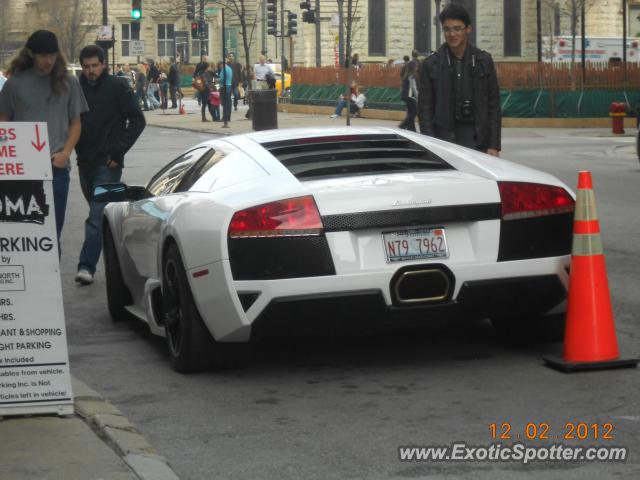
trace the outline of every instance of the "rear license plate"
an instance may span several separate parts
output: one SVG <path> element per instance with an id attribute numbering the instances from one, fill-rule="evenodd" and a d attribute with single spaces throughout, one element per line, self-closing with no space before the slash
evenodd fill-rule
<path id="1" fill-rule="evenodd" d="M 432 228 L 410 229 L 401 231 L 387 232 L 382 232 L 385 254 L 387 262 L 391 262 L 422 259 L 429 258 L 448 258 L 449 254 L 444 227 L 436 227 Z"/>

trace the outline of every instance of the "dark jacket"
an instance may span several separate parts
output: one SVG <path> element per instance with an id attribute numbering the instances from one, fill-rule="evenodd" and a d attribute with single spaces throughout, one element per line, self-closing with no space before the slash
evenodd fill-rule
<path id="1" fill-rule="evenodd" d="M 193 79 L 199 76 L 204 72 L 208 70 L 210 66 L 208 62 L 199 62 L 195 67 L 193 75 Z"/>
<path id="2" fill-rule="evenodd" d="M 174 86 L 178 86 L 180 81 L 180 76 L 179 69 L 178 65 L 174 63 L 170 65 L 168 76 L 168 80 L 170 85 Z"/>
<path id="3" fill-rule="evenodd" d="M 160 70 L 154 65 L 156 64 L 152 64 L 149 69 L 148 73 L 148 77 L 149 83 L 157 83 L 159 79 L 160 74 Z"/>
<path id="4" fill-rule="evenodd" d="M 453 101 L 454 90 L 453 73 L 449 63 L 454 61 L 446 43 L 422 62 L 419 78 L 418 113 L 421 133 L 451 142 L 454 137 L 454 129 L 455 115 Z M 501 151 L 501 115 L 500 96 L 495 67 L 490 54 L 469 44 L 470 54 L 471 64 L 468 69 L 471 73 L 473 92 L 472 100 L 477 144 L 484 149 L 493 148 Z"/>
<path id="5" fill-rule="evenodd" d="M 80 78 L 80 83 L 90 110 L 81 115 L 81 136 L 75 148 L 79 166 L 104 164 L 110 159 L 123 165 L 124 161 L 124 155 L 133 145 L 144 129 L 146 124 L 145 119 L 140 107 L 127 83 L 124 79 L 110 75 L 105 71 L 98 81 L 96 85 L 89 85 L 83 74 Z"/>
<path id="6" fill-rule="evenodd" d="M 233 74 L 232 79 L 232 85 L 235 89 L 238 85 L 242 83 L 243 76 L 242 73 L 242 65 L 238 62 L 235 62 L 228 64 L 231 69 Z"/>

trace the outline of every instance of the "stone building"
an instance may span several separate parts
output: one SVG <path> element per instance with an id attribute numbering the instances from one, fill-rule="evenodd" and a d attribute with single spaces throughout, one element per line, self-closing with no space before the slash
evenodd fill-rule
<path id="1" fill-rule="evenodd" d="M 202 49 L 213 60 L 222 57 L 221 2 L 206 0 L 202 3 L 205 16 L 203 38 L 192 28 L 198 24 L 187 17 L 187 0 L 142 0 L 142 18 L 139 24 L 131 20 L 131 0 L 108 0 L 108 25 L 115 26 L 116 48 L 109 53 L 110 59 L 115 52 L 115 63 L 132 63 L 149 58 L 167 61 L 178 54 L 185 63 L 196 63 Z M 401 58 L 415 48 L 424 54 L 437 48 L 442 40 L 437 38 L 440 29 L 436 22 L 437 14 L 448 0 L 353 0 L 353 52 L 358 54 L 362 62 L 378 63 Z M 81 46 L 96 40 L 98 26 L 102 23 L 102 9 L 100 0 L 3 0 L 0 12 L 0 64 L 4 63 L 24 42 L 30 32 L 38 28 L 50 28 L 58 33 L 71 62 Z M 492 53 L 496 60 L 523 61 L 535 60 L 537 53 L 536 0 L 450 0 L 465 5 L 470 10 L 474 27 L 472 38 L 478 46 Z M 277 63 L 282 57 L 282 40 L 266 34 L 265 0 L 235 0 L 245 5 L 250 59 L 252 64 L 262 51 Z M 339 2 L 343 4 L 343 20 L 347 15 L 347 0 L 310 0 L 311 8 L 319 5 L 320 55 L 322 65 L 334 65 L 340 53 L 340 27 Z M 293 65 L 316 65 L 316 24 L 303 23 L 299 0 L 277 0 L 277 5 L 298 15 L 297 35 L 284 38 L 285 55 Z M 622 36 L 622 0 L 585 0 L 587 15 L 587 34 L 593 36 Z M 568 35 L 571 29 L 571 0 L 540 0 L 542 8 L 542 29 L 545 34 Z M 225 10 L 225 41 L 227 49 L 243 60 L 245 56 L 240 21 L 228 6 Z M 640 32 L 640 0 L 628 0 L 628 34 L 633 37 Z M 136 40 L 144 41 L 144 54 L 136 55 L 133 48 L 140 45 Z M 196 18 L 199 12 L 200 0 L 195 0 Z M 287 22 L 285 13 L 285 34 Z M 280 30 L 280 10 L 278 20 Z"/>

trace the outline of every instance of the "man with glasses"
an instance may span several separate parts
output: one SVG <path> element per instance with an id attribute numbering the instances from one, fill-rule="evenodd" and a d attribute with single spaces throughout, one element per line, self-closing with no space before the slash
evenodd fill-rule
<path id="1" fill-rule="evenodd" d="M 469 12 L 462 6 L 457 4 L 448 4 L 439 15 L 445 37 L 445 43 L 433 54 L 424 60 L 420 70 L 418 100 L 418 113 L 421 133 L 493 155 L 498 156 L 501 149 L 501 114 L 499 88 L 494 64 L 490 54 L 477 48 L 468 40 L 472 29 Z"/>

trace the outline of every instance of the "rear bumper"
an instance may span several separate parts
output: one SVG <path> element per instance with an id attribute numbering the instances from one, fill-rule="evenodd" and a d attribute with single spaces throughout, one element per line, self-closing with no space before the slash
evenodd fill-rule
<path id="1" fill-rule="evenodd" d="M 569 256 L 519 261 L 452 264 L 445 265 L 451 274 L 447 294 L 438 299 L 420 304 L 398 301 L 397 293 L 416 292 L 416 296 L 437 297 L 440 292 L 422 291 L 415 283 L 407 283 L 405 289 L 393 289 L 394 281 L 402 271 L 431 269 L 438 266 L 434 261 L 400 266 L 388 265 L 381 269 L 358 273 L 288 279 L 234 280 L 229 262 L 223 261 L 199 267 L 199 271 L 207 268 L 208 274 L 194 278 L 191 271 L 189 277 L 195 300 L 202 318 L 217 341 L 246 341 L 255 336 L 268 335 L 307 329 L 311 332 L 326 332 L 339 331 L 344 328 L 365 331 L 389 321 L 399 324 L 403 318 L 413 318 L 422 323 L 451 316 L 478 317 L 505 316 L 562 311 L 567 293 Z"/>
<path id="2" fill-rule="evenodd" d="M 380 330 L 392 325 L 396 326 L 420 323 L 460 316 L 479 318 L 498 316 L 542 315 L 566 300 L 566 287 L 557 275 L 534 276 L 463 282 L 456 299 L 430 305 L 408 306 L 399 307 L 386 304 L 381 290 L 367 290 L 335 293 L 273 298 L 252 324 L 252 338 L 291 334 L 314 335 L 338 333 L 363 333 Z"/>

